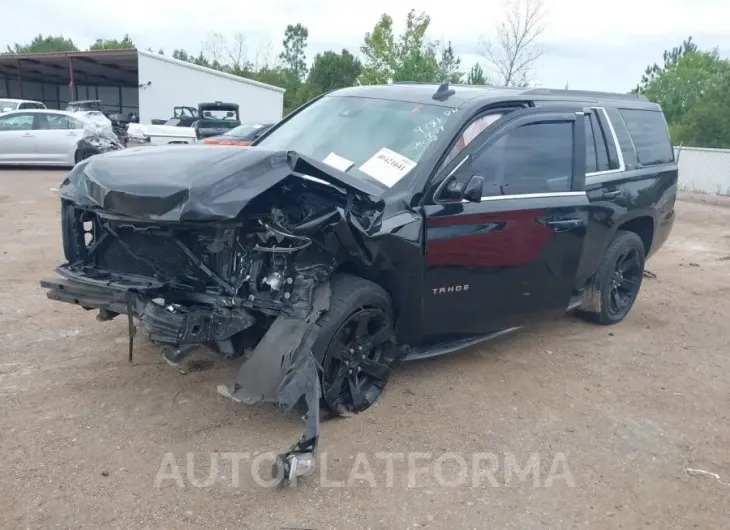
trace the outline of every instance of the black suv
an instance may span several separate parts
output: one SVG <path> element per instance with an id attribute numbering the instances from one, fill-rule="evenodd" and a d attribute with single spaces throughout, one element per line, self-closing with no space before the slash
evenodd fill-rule
<path id="1" fill-rule="evenodd" d="M 78 164 L 61 186 L 63 247 L 67 262 L 56 269 L 61 277 L 42 281 L 49 298 L 97 310 L 102 322 L 126 313 L 130 331 L 130 361 L 136 318 L 148 339 L 163 346 L 166 360 L 175 365 L 200 344 L 225 357 L 244 359 L 235 383 L 224 393 L 241 402 L 274 401 L 286 406 L 307 405 L 306 433 L 281 462 L 282 480 L 312 469 L 321 403 L 337 416 L 366 410 L 380 395 L 396 362 L 449 353 L 573 309 L 601 324 L 615 324 L 627 315 L 639 292 L 646 258 L 663 245 L 672 228 L 678 173 L 662 109 L 641 96 L 541 89 L 505 89 L 440 85 L 397 84 L 344 89 L 316 98 L 277 124 L 250 147 L 175 146 L 125 150 L 98 156 Z"/>

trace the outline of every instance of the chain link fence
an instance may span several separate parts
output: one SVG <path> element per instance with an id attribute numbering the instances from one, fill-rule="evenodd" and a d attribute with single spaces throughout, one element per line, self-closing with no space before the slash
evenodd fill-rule
<path id="1" fill-rule="evenodd" d="M 675 157 L 678 161 L 679 173 L 679 190 L 687 191 L 718 195 L 730 195 L 730 149 L 720 149 L 685 147 L 675 147 Z"/>

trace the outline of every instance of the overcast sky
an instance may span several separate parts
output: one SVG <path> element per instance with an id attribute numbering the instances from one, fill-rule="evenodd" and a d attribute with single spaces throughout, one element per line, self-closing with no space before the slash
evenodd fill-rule
<path id="1" fill-rule="evenodd" d="M 466 69 L 481 59 L 479 55 L 479 38 L 491 35 L 502 14 L 501 0 L 478 2 L 431 0 L 408 2 L 401 0 L 269 0 L 259 1 L 125 0 L 120 3 L 83 0 L 0 0 L 0 47 L 17 42 L 26 43 L 37 33 L 62 34 L 73 39 L 79 48 L 87 46 L 98 37 L 119 38 L 128 32 L 139 48 L 164 49 L 168 55 L 177 47 L 196 53 L 200 51 L 207 32 L 216 31 L 230 38 L 238 31 L 246 35 L 249 59 L 262 49 L 273 48 L 273 56 L 279 53 L 285 25 L 300 22 L 309 29 L 308 59 L 325 49 L 359 51 L 365 32 L 371 30 L 383 12 L 390 13 L 399 30 L 410 8 L 415 7 L 431 15 L 430 38 L 451 42 Z M 626 91 L 635 86 L 647 64 L 661 61 L 662 51 L 679 44 L 690 34 L 703 49 L 719 47 L 722 55 L 730 56 L 730 0 L 612 0 L 608 2 L 585 0 L 544 0 L 547 14 L 545 20 L 546 29 L 540 38 L 544 53 L 534 78 L 537 85 L 562 88 L 567 82 L 572 89 Z"/>

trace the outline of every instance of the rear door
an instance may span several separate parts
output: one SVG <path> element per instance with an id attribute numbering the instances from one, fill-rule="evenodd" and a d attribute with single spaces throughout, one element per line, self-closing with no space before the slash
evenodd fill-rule
<path id="1" fill-rule="evenodd" d="M 0 163 L 32 163 L 35 157 L 35 135 L 33 129 L 33 113 L 15 113 L 0 116 Z"/>
<path id="2" fill-rule="evenodd" d="M 588 214 L 585 189 L 585 165 L 584 108 L 577 107 L 531 108 L 512 112 L 487 128 L 443 169 L 447 177 L 428 193 L 425 206 L 426 226 L 425 243 L 426 265 L 424 293 L 424 328 L 434 340 L 499 331 L 535 320 L 564 314 L 570 300 L 583 246 Z M 479 201 L 443 199 L 451 181 L 460 182 L 461 189 L 475 175 L 485 180 Z"/>
<path id="3" fill-rule="evenodd" d="M 34 126 L 34 131 L 36 135 L 36 152 L 39 162 L 58 164 L 72 164 L 74 160 L 75 150 L 78 143 L 83 137 L 84 131 L 82 122 L 69 116 L 51 113 L 35 113 L 36 119 Z"/>

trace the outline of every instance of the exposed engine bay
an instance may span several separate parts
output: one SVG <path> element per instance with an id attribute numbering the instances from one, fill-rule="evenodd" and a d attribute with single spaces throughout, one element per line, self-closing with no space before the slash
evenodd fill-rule
<path id="1" fill-rule="evenodd" d="M 244 344 L 238 333 L 258 325 L 264 328 L 279 314 L 305 319 L 311 310 L 315 286 L 329 277 L 342 258 L 332 251 L 333 243 L 328 238 L 351 237 L 344 221 L 344 211 L 314 194 L 284 186 L 278 192 L 299 194 L 300 202 L 284 208 L 272 207 L 268 215 L 253 216 L 236 223 L 189 225 L 132 221 L 98 212 L 79 209 L 70 204 L 64 205 L 64 229 L 68 234 L 65 251 L 69 264 L 67 273 L 82 273 L 88 279 L 135 284 L 140 291 L 156 295 L 140 313 L 142 329 L 152 341 L 175 346 L 203 344 L 228 357 L 243 355 Z M 116 316 L 114 309 L 103 311 L 104 320 Z"/>

